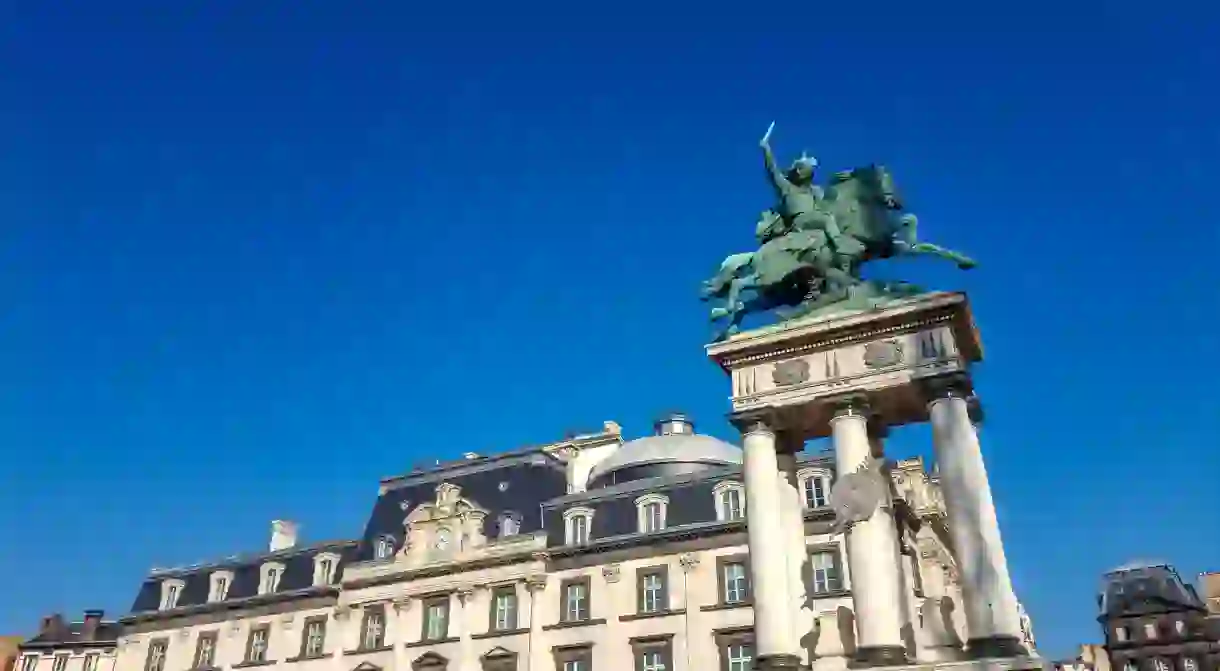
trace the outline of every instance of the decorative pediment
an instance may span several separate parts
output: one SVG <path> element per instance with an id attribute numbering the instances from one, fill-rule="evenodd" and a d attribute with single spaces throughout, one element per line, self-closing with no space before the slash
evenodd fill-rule
<path id="1" fill-rule="evenodd" d="M 451 518 L 471 515 L 486 516 L 488 511 L 469 499 L 461 497 L 461 487 L 443 481 L 436 489 L 436 495 L 434 501 L 422 503 L 414 508 L 406 517 L 405 523 L 409 525 L 416 522 L 435 521 Z"/>
<path id="2" fill-rule="evenodd" d="M 412 662 L 412 669 L 419 671 L 439 671 L 447 668 L 448 663 L 448 659 L 434 652 L 429 651 L 425 653 Z"/>
<path id="3" fill-rule="evenodd" d="M 483 655 L 482 655 L 481 659 L 486 660 L 494 660 L 515 658 L 517 653 L 498 646 L 493 648 Z"/>
<path id="4" fill-rule="evenodd" d="M 352 671 L 382 671 L 382 667 L 376 665 L 369 662 L 365 661 L 352 668 Z"/>
<path id="5" fill-rule="evenodd" d="M 406 540 L 399 554 L 411 562 L 422 563 L 451 560 L 459 555 L 484 546 L 486 542 L 484 526 L 488 511 L 470 499 L 464 498 L 460 487 L 449 482 L 442 482 L 436 487 L 434 500 L 418 504 L 404 519 Z"/>

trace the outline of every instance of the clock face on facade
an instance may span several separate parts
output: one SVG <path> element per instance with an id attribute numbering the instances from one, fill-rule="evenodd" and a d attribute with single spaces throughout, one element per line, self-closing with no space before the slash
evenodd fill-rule
<path id="1" fill-rule="evenodd" d="M 434 540 L 434 548 L 439 551 L 447 550 L 451 541 L 451 535 L 449 529 L 439 529 Z"/>

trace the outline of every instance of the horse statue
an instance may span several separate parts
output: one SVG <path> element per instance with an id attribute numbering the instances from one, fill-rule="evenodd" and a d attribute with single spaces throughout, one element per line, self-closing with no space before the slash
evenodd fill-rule
<path id="1" fill-rule="evenodd" d="M 799 218 L 787 222 L 776 210 L 763 211 L 755 231 L 761 245 L 757 251 L 727 256 L 716 275 L 703 283 L 702 300 L 722 299 L 724 304 L 711 310 L 711 320 L 728 319 L 728 323 L 717 339 L 737 333 L 746 314 L 784 308 L 796 308 L 782 316 L 792 318 L 864 293 L 898 295 L 902 291 L 910 292 L 910 286 L 865 281 L 860 278 L 861 267 L 870 260 L 903 256 L 929 255 L 950 260 L 965 270 L 976 264 L 966 255 L 917 239 L 917 217 L 905 212 L 890 172 L 878 164 L 836 173 L 824 195 L 804 205 L 817 210 L 818 216 L 800 218 L 827 222 L 811 228 L 801 228 Z M 777 179 L 767 140 L 771 129 L 762 141 L 772 179 Z"/>

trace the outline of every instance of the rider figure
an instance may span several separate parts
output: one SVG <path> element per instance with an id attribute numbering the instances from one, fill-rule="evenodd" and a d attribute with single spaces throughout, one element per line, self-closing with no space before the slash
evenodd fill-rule
<path id="1" fill-rule="evenodd" d="M 795 161 L 787 172 L 781 171 L 775 162 L 768 138 L 764 137 L 760 144 L 769 178 L 779 198 L 778 210 L 786 222 L 788 230 L 822 230 L 826 235 L 836 265 L 845 264 L 849 255 L 859 247 L 858 242 L 843 235 L 839 229 L 832 213 L 827 210 L 824 201 L 824 193 L 821 187 L 813 182 L 816 159 L 804 155 Z"/>

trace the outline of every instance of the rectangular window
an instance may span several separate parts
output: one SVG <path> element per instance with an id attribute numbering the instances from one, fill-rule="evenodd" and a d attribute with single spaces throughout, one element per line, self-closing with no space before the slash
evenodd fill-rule
<path id="1" fill-rule="evenodd" d="M 804 484 L 804 496 L 807 508 L 819 508 L 827 505 L 827 500 L 825 488 L 825 479 L 821 476 L 810 476 L 805 479 Z"/>
<path id="2" fill-rule="evenodd" d="M 35 671 L 38 664 L 39 659 L 38 655 L 27 655 L 23 658 L 22 667 L 22 671 Z"/>
<path id="3" fill-rule="evenodd" d="M 667 667 L 665 661 L 663 653 L 659 651 L 647 651 L 642 654 L 642 667 L 643 671 L 667 671 Z"/>
<path id="4" fill-rule="evenodd" d="M 563 616 L 562 621 L 571 622 L 587 620 L 590 616 L 589 595 L 590 582 L 586 577 L 578 580 L 565 582 L 562 591 L 563 604 L 561 610 Z"/>
<path id="5" fill-rule="evenodd" d="M 667 635 L 631 639 L 631 643 L 635 660 L 635 671 L 672 671 L 672 657 L 671 638 Z"/>
<path id="6" fill-rule="evenodd" d="M 448 624 L 450 600 L 448 596 L 432 598 L 425 602 L 422 639 L 434 641 L 446 639 L 448 635 Z"/>
<path id="7" fill-rule="evenodd" d="M 554 649 L 556 664 L 556 671 L 592 671 L 592 659 L 591 648 L 585 645 L 577 646 L 564 646 Z"/>
<path id="8" fill-rule="evenodd" d="M 87 654 L 84 659 L 83 671 L 97 671 L 99 656 L 98 654 Z"/>
<path id="9" fill-rule="evenodd" d="M 53 671 L 66 671 L 66 669 L 69 658 L 69 654 L 55 654 L 53 662 Z"/>
<path id="10" fill-rule="evenodd" d="M 364 617 L 361 631 L 360 650 L 372 650 L 384 647 L 385 635 L 385 614 L 383 609 L 379 607 L 369 607 L 364 609 Z"/>
<path id="11" fill-rule="evenodd" d="M 749 582 L 746 563 L 738 561 L 730 561 L 722 564 L 722 595 L 723 603 L 730 604 L 743 603 L 749 599 Z"/>
<path id="12" fill-rule="evenodd" d="M 318 578 L 319 584 L 329 584 L 332 580 L 332 576 L 333 562 L 329 559 L 324 559 L 319 562 L 319 576 Z"/>
<path id="13" fill-rule="evenodd" d="M 725 521 L 732 521 L 744 519 L 744 512 L 742 504 L 742 493 L 740 489 L 735 488 L 731 489 L 727 489 L 721 493 L 721 497 L 722 509 Z"/>
<path id="14" fill-rule="evenodd" d="M 491 615 L 492 629 L 496 631 L 504 631 L 513 629 L 517 627 L 517 599 L 515 586 L 508 586 L 495 589 L 492 594 L 492 611 Z"/>
<path id="15" fill-rule="evenodd" d="M 668 609 L 667 586 L 667 566 L 640 568 L 637 573 L 637 613 L 658 613 Z"/>
<path id="16" fill-rule="evenodd" d="M 727 671 L 751 671 L 754 654 L 752 644 L 745 642 L 735 642 L 727 645 L 724 649 L 725 659 Z"/>
<path id="17" fill-rule="evenodd" d="M 217 637 L 215 632 L 200 633 L 198 637 L 192 669 L 211 669 L 215 667 L 215 652 Z"/>
<path id="18" fill-rule="evenodd" d="M 263 625 L 251 629 L 247 646 L 245 662 L 259 663 L 267 661 L 267 655 L 270 629 L 268 625 Z"/>
<path id="19" fill-rule="evenodd" d="M 150 642 L 145 667 L 145 671 L 164 671 L 168 644 L 168 641 L 164 639 L 157 639 Z"/>
<path id="20" fill-rule="evenodd" d="M 810 559 L 812 574 L 812 593 L 817 594 L 824 594 L 840 590 L 841 586 L 839 572 L 838 552 L 834 550 L 811 552 Z"/>
<path id="21" fill-rule="evenodd" d="M 303 635 L 301 658 L 315 658 L 323 656 L 324 651 L 326 628 L 326 617 L 312 617 L 306 620 Z"/>

